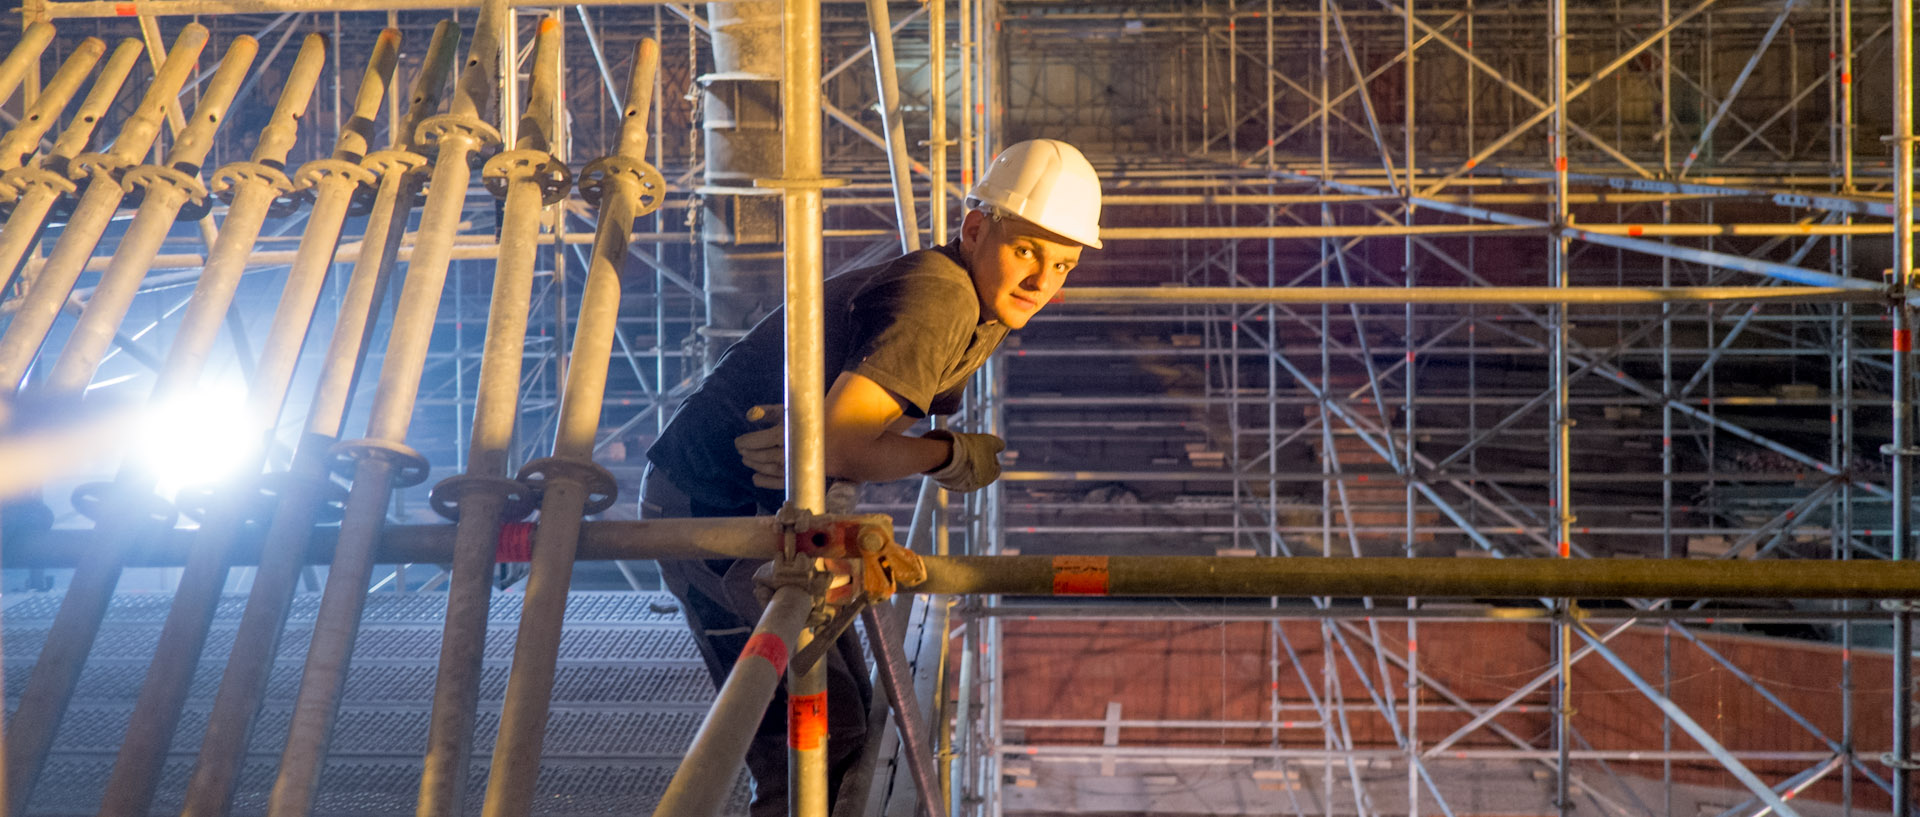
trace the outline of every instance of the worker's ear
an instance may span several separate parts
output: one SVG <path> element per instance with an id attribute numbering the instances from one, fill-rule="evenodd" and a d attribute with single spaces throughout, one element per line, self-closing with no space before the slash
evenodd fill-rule
<path id="1" fill-rule="evenodd" d="M 979 210 L 968 210 L 964 216 L 960 231 L 961 247 L 963 253 L 970 256 L 978 246 L 989 222 L 989 216 Z"/>

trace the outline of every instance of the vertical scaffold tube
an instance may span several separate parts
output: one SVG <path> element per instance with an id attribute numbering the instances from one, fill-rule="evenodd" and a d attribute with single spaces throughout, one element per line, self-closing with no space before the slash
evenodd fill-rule
<path id="1" fill-rule="evenodd" d="M 1896 289 L 1902 296 L 1894 303 L 1894 364 L 1891 406 L 1893 437 L 1892 555 L 1894 559 L 1916 559 L 1913 518 L 1915 453 L 1912 331 L 1915 313 L 1909 298 L 1918 284 L 1914 251 L 1913 0 L 1892 0 L 1892 79 L 1893 215 L 1893 267 L 1897 276 Z M 1913 613 L 1898 607 L 1893 618 L 1893 673 L 1891 757 L 1894 817 L 1914 817 L 1914 756 L 1912 733 L 1914 724 Z"/>
<path id="2" fill-rule="evenodd" d="M 161 404 L 194 388 L 222 327 L 251 250 L 274 199 L 293 193 L 292 182 L 280 171 L 296 136 L 299 117 L 305 112 L 323 67 L 327 42 L 321 34 L 308 35 L 287 78 L 281 97 L 249 161 L 227 165 L 216 175 L 215 192 L 227 194 L 229 209 L 156 383 L 152 402 Z M 181 576 L 98 813 L 104 817 L 136 817 L 147 814 L 225 582 L 225 558 L 209 560 L 196 548 Z M 125 489 L 152 490 L 148 478 Z M 145 475 L 122 470 L 123 479 L 142 480 Z"/>
<path id="3" fill-rule="evenodd" d="M 525 817 L 531 809 L 558 655 L 562 624 L 582 516 L 609 508 L 618 494 L 612 475 L 591 461 L 621 300 L 619 272 L 635 219 L 659 208 L 666 186 L 658 171 L 645 161 L 647 122 L 659 60 L 658 43 L 644 37 L 637 46 L 623 111 L 618 154 L 592 162 L 581 174 L 582 193 L 600 208 L 596 236 L 580 304 L 552 455 L 526 464 L 519 473 L 520 480 L 541 487 L 540 522 L 533 536 L 531 562 L 483 811 L 484 817 Z"/>
<path id="4" fill-rule="evenodd" d="M 383 528 L 392 489 L 424 481 L 429 468 L 425 459 L 404 444 L 413 409 L 471 175 L 470 159 L 477 150 L 499 142 L 498 131 L 481 118 L 497 85 L 501 27 L 512 23 L 505 0 L 488 0 L 479 15 L 472 44 L 457 81 L 449 114 L 428 118 L 419 125 L 418 139 L 438 146 L 419 229 L 419 239 L 397 306 L 365 439 L 340 443 L 333 452 L 353 462 L 353 478 L 336 549 L 308 650 L 292 722 L 268 808 L 269 817 L 304 817 L 311 809 L 368 589 L 376 543 Z"/>
<path id="5" fill-rule="evenodd" d="M 23 813 L 117 583 L 120 562 L 113 546 L 88 549 L 50 628 L 48 638 L 21 694 L 21 708 L 8 728 L 6 758 L 10 815 Z M 68 242 L 63 234 L 61 246 L 70 248 L 84 243 L 87 254 L 119 203 L 121 184 L 109 169 L 112 159 L 102 161 L 81 207 L 92 204 L 93 223 L 81 225 L 78 210 L 67 228 L 77 239 L 90 232 L 88 239 Z M 145 503 L 111 509 L 97 535 L 108 543 L 118 542 L 122 528 L 138 527 L 147 517 Z M 196 50 L 194 41 L 204 43 L 205 31 L 182 33 L 185 47 L 176 46 L 176 54 L 188 55 L 187 62 L 171 75 L 177 64 L 170 59 L 154 85 L 170 82 L 176 90 Z M 230 96 L 252 55 L 250 38 L 234 42 L 239 69 L 230 72 L 224 63 L 220 72 L 236 84 L 225 92 Z M 21 327 L 22 313 L 9 328 L 8 340 L 35 334 L 26 357 L 39 347 L 39 337 L 28 327 Z M 155 126 L 164 103 L 149 92 L 150 107 L 143 101 L 142 112 L 150 112 Z M 75 276 L 86 260 L 84 253 L 69 257 Z M 58 394 L 75 398 L 86 381 L 79 378 L 79 386 Z M 3 381 L 9 388 L 19 380 L 18 372 Z M 59 289 L 62 302 L 73 279 Z M 218 91 L 209 89 L 209 101 L 225 106 L 212 96 Z M 141 143 L 141 132 L 133 133 L 133 141 Z M 130 120 L 128 130 L 140 124 Z M 123 129 L 121 140 L 130 138 Z"/>
<path id="6" fill-rule="evenodd" d="M 525 113 L 520 118 L 514 149 L 494 156 L 482 170 L 491 191 L 505 196 L 498 255 L 478 383 L 466 472 L 435 485 L 431 505 L 456 522 L 455 545 L 425 764 L 416 811 L 417 817 L 450 817 L 460 813 L 471 752 L 485 645 L 495 550 L 503 523 L 520 519 L 532 508 L 532 494 L 523 484 L 508 478 L 509 452 L 519 408 L 519 386 L 543 207 L 561 202 L 571 188 L 571 173 L 551 152 L 560 128 L 554 115 L 559 88 L 561 33 L 558 19 L 546 16 L 540 22 Z"/>
<path id="7" fill-rule="evenodd" d="M 946 190 L 948 171 L 948 100 L 946 82 L 947 23 L 946 0 L 936 0 L 929 3 L 929 66 L 932 79 L 930 89 L 932 111 L 929 134 L 930 153 L 928 166 L 933 179 L 929 201 L 930 222 L 932 243 L 937 247 L 947 242 L 948 197 Z"/>
<path id="8" fill-rule="evenodd" d="M 307 163 L 297 177 L 313 191 L 314 204 L 254 378 L 249 411 L 253 430 L 263 435 L 276 424 L 306 327 L 311 320 L 351 200 L 378 176 L 379 184 L 367 222 L 365 246 L 346 284 L 305 426 L 291 466 L 276 489 L 278 499 L 262 556 L 212 708 L 198 760 L 188 782 L 182 817 L 220 817 L 227 812 L 247 746 L 249 727 L 264 697 L 278 643 L 319 507 L 328 497 L 326 458 L 337 438 L 398 249 L 398 238 L 412 210 L 425 159 L 403 148 L 364 156 L 393 65 L 394 55 L 376 53 L 332 157 Z M 434 111 L 458 47 L 457 27 L 444 20 L 435 28 L 413 88 L 409 118 L 393 128 L 398 135 Z M 243 522 L 239 509 L 221 509 L 204 525 L 196 551 L 225 557 Z M 397 31 L 390 48 L 398 51 Z"/>
<path id="9" fill-rule="evenodd" d="M 787 456 L 785 479 L 790 503 L 816 514 L 824 509 L 825 484 L 823 438 L 824 428 L 823 332 L 821 314 L 823 253 L 821 173 L 822 159 L 820 88 L 820 11 L 817 1 L 784 0 L 783 17 L 786 42 L 786 76 L 781 90 L 785 151 L 784 178 L 776 183 L 783 188 L 785 267 L 785 299 Z"/>
<path id="10" fill-rule="evenodd" d="M 820 90 L 821 46 L 820 4 L 811 0 L 783 0 L 786 66 L 782 105 L 785 154 L 783 189 L 783 237 L 785 244 L 786 433 L 788 506 L 815 513 L 824 510 L 825 488 L 824 444 L 824 339 L 822 315 L 822 155 Z M 787 683 L 789 714 L 788 790 L 790 814 L 796 817 L 826 817 L 830 801 L 825 734 L 826 704 L 826 662 L 816 661 L 809 667 L 790 671 Z M 817 740 L 810 739 L 815 729 L 798 730 L 795 725 L 818 718 Z M 798 648 L 804 648 L 810 634 L 803 632 Z"/>
<path id="11" fill-rule="evenodd" d="M 157 137 L 161 123 L 205 45 L 209 33 L 202 25 L 188 24 L 175 41 L 172 52 L 150 84 L 138 107 L 125 123 L 109 151 L 77 156 L 69 176 L 90 180 L 53 249 L 0 340 L 0 395 L 14 392 L 113 215 L 128 192 L 122 177 L 146 154 Z"/>
<path id="12" fill-rule="evenodd" d="M 38 241 L 53 206 L 61 196 L 74 192 L 78 187 L 66 175 L 69 163 L 89 142 L 96 125 L 115 100 L 144 48 L 138 39 L 128 38 L 121 41 L 102 69 L 74 117 L 50 150 L 35 161 L 0 171 L 0 200 L 5 200 L 11 208 L 0 231 L 0 296 L 4 294 L 25 261 L 31 247 Z"/>
<path id="13" fill-rule="evenodd" d="M 901 117 L 900 91 L 892 35 L 892 25 L 886 0 L 866 0 L 869 24 L 869 35 L 880 98 L 880 110 L 887 139 L 886 144 L 891 180 L 895 197 L 895 211 L 903 252 L 913 252 L 922 248 L 911 175 L 912 160 L 907 151 L 905 127 Z M 944 179 L 936 177 L 930 187 L 931 196 L 945 196 Z"/>
<path id="14" fill-rule="evenodd" d="M 1564 304 L 1551 309 L 1553 332 L 1551 341 L 1550 388 L 1553 395 L 1549 446 L 1553 484 L 1549 492 L 1554 539 L 1561 559 L 1571 558 L 1571 531 L 1575 520 L 1571 506 L 1570 383 L 1568 376 L 1568 345 L 1570 341 L 1570 309 Z M 1566 0 L 1550 1 L 1551 31 L 1552 120 L 1550 136 L 1554 178 L 1554 224 L 1558 227 L 1569 224 L 1568 190 L 1567 53 L 1569 31 Z M 1554 742 L 1557 752 L 1554 802 L 1561 817 L 1572 814 L 1570 752 L 1572 741 L 1572 599 L 1556 599 L 1557 624 L 1553 641 L 1558 665 L 1552 698 L 1555 717 Z M 1550 238 L 1550 286 L 1565 288 L 1570 284 L 1569 239 L 1562 233 Z"/>

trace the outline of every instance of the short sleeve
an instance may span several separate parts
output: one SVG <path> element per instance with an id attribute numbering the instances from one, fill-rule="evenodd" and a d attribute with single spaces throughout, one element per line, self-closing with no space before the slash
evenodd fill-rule
<path id="1" fill-rule="evenodd" d="M 844 370 L 865 376 L 908 403 L 919 416 L 925 416 L 939 391 L 941 380 L 963 357 L 978 321 L 978 304 L 969 281 L 927 272 L 914 272 L 881 281 L 858 294 L 851 305 L 854 342 Z"/>
<path id="2" fill-rule="evenodd" d="M 965 384 L 964 379 L 960 384 L 936 395 L 928 407 L 927 414 L 934 415 L 948 416 L 958 413 L 963 403 Z"/>

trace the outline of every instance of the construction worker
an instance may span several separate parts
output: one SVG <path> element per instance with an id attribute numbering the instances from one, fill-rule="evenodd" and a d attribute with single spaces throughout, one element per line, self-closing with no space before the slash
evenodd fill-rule
<path id="1" fill-rule="evenodd" d="M 1012 330 L 1021 328 L 1054 297 L 1086 247 L 1099 248 L 1100 189 L 1096 173 L 1078 149 L 1057 140 L 1039 139 L 1014 144 L 998 156 L 968 195 L 958 241 L 832 277 L 824 282 L 824 344 L 829 388 L 825 401 L 825 473 L 840 486 L 927 474 L 949 491 L 972 492 L 997 480 L 1002 439 L 988 434 L 934 430 L 917 436 L 906 433 L 920 418 L 957 411 L 965 382 Z M 776 310 L 730 348 L 701 386 L 677 411 L 651 451 L 641 499 L 640 518 L 731 517 L 773 513 L 784 501 L 784 436 L 777 411 L 756 422 L 748 416 L 757 407 L 777 409 L 784 395 L 784 318 Z M 762 610 L 751 578 L 763 560 L 663 561 L 665 584 L 679 600 L 716 687 L 730 672 Z M 827 655 L 830 791 L 837 792 L 842 775 L 858 761 L 871 691 L 860 646 L 849 631 Z M 778 693 L 748 751 L 747 764 L 755 782 L 752 814 L 763 817 L 787 813 L 785 694 Z"/>

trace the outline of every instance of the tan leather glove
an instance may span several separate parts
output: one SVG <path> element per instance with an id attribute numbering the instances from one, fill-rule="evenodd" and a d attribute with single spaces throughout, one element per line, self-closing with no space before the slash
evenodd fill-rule
<path id="1" fill-rule="evenodd" d="M 992 434 L 960 432 L 939 429 L 925 433 L 924 438 L 946 440 L 952 444 L 952 453 L 947 463 L 927 473 L 942 487 L 951 491 L 966 493 L 985 487 L 998 479 L 1002 472 L 996 455 L 1007 447 L 1004 440 Z"/>

